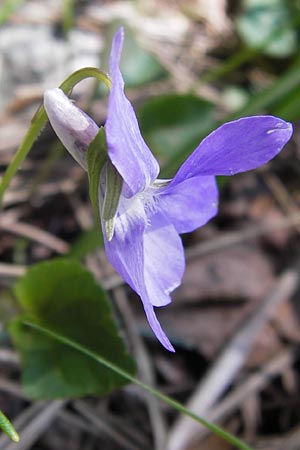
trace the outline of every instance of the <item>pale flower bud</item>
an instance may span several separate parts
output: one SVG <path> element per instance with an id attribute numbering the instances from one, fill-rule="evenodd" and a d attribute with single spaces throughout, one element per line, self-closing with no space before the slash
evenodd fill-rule
<path id="1" fill-rule="evenodd" d="M 77 162 L 87 171 L 86 154 L 88 147 L 97 134 L 99 129 L 95 122 L 84 112 L 73 103 L 64 93 L 60 88 L 46 90 L 44 94 L 44 106 L 49 120 L 55 132 L 63 144 Z"/>

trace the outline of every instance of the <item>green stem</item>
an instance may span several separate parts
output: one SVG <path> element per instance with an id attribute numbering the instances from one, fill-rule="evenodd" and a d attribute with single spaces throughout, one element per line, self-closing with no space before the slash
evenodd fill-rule
<path id="1" fill-rule="evenodd" d="M 8 167 L 7 168 L 2 178 L 0 186 L 0 205 L 2 202 L 3 196 L 11 180 L 28 154 L 40 132 L 47 120 L 46 112 L 43 106 L 41 106 L 36 113 L 32 120 L 31 125 L 26 134 L 22 142 Z M 88 67 L 78 70 L 65 79 L 59 87 L 66 93 L 70 91 L 76 84 L 86 78 L 93 77 L 104 83 L 109 90 L 111 86 L 111 82 L 109 76 L 97 68 Z"/>
<path id="2" fill-rule="evenodd" d="M 252 450 L 249 446 L 228 432 L 198 416 L 175 400 L 163 394 L 154 388 L 142 382 L 110 361 L 80 345 L 76 342 L 49 329 L 35 323 L 24 321 L 24 324 L 66 345 L 83 353 L 121 376 L 127 380 L 137 385 L 157 398 L 163 401 L 181 413 L 182 413 L 201 424 L 220 437 L 240 450 Z"/>
<path id="3" fill-rule="evenodd" d="M 277 102 L 286 96 L 294 89 L 300 85 L 300 78 L 299 61 L 297 56 L 295 61 L 284 74 L 269 87 L 253 96 L 246 106 L 229 116 L 228 120 L 232 120 L 237 118 L 251 115 L 260 113 L 267 109 L 269 109 Z"/>
<path id="4" fill-rule="evenodd" d="M 4 414 L 0 411 L 0 427 L 7 435 L 11 440 L 15 442 L 19 442 L 19 436 L 18 434 L 11 423 Z"/>

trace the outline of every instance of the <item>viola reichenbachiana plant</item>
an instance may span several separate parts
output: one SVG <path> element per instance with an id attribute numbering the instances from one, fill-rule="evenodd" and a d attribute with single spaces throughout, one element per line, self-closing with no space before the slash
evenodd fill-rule
<path id="1" fill-rule="evenodd" d="M 122 28 L 114 35 L 110 56 L 110 75 L 112 84 L 109 96 L 107 115 L 104 131 L 103 163 L 99 172 L 98 187 L 99 212 L 107 258 L 116 270 L 140 297 L 150 326 L 161 344 L 170 351 L 174 349 L 156 317 L 154 307 L 163 307 L 171 302 L 170 293 L 179 286 L 185 269 L 184 251 L 179 234 L 192 231 L 208 222 L 218 212 L 218 192 L 215 176 L 220 175 L 231 175 L 256 168 L 269 161 L 280 152 L 292 135 L 292 125 L 279 118 L 270 115 L 246 117 L 222 125 L 203 140 L 182 165 L 172 180 L 159 179 L 159 165 L 141 135 L 134 109 L 124 93 L 124 83 L 119 66 L 124 37 Z M 99 133 L 99 129 L 95 122 L 75 105 L 59 88 L 45 91 L 44 105 L 49 119 L 57 135 L 68 150 L 84 169 L 88 170 L 87 152 L 89 147 Z"/>

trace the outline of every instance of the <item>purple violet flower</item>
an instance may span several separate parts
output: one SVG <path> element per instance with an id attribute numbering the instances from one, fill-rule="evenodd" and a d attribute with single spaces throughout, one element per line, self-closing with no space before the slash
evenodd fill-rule
<path id="1" fill-rule="evenodd" d="M 280 152 L 292 135 L 292 125 L 276 117 L 270 116 L 260 116 L 248 117 L 224 124 L 205 138 L 183 164 L 172 180 L 158 180 L 159 166 L 141 135 L 135 113 L 131 104 L 124 93 L 124 82 L 119 68 L 119 64 L 124 37 L 122 27 L 114 36 L 110 57 L 110 72 L 112 87 L 110 92 L 105 130 L 109 159 L 124 181 L 114 224 L 113 234 L 107 237 L 104 220 L 102 224 L 106 252 L 108 259 L 115 269 L 140 297 L 149 323 L 156 336 L 163 346 L 170 351 L 174 349 L 157 319 L 154 308 L 166 305 L 171 302 L 170 293 L 180 285 L 185 267 L 184 251 L 179 234 L 189 232 L 205 224 L 217 213 L 218 201 L 218 194 L 215 175 L 230 175 L 256 168 L 267 162 Z M 45 108 L 51 123 L 61 141 L 80 164 L 86 169 L 85 152 L 98 131 L 98 127 L 85 113 L 78 108 L 58 89 L 45 91 Z"/>

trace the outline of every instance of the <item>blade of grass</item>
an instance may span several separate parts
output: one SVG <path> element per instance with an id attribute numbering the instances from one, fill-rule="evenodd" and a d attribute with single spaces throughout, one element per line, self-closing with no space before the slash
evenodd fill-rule
<path id="1" fill-rule="evenodd" d="M 236 112 L 228 117 L 227 120 L 232 120 L 240 117 L 247 116 L 259 113 L 271 107 L 276 103 L 286 96 L 294 89 L 300 85 L 300 78 L 299 61 L 297 57 L 294 62 L 284 74 L 269 87 L 263 91 L 253 95 L 251 99 L 246 106 Z"/>
<path id="2" fill-rule="evenodd" d="M 0 430 L 1 428 L 3 432 L 5 432 L 8 437 L 14 442 L 19 442 L 19 436 L 18 434 L 11 423 L 5 415 L 0 411 Z"/>
<path id="3" fill-rule="evenodd" d="M 137 385 L 141 388 L 169 405 L 178 411 L 184 414 L 207 428 L 215 434 L 234 446 L 238 449 L 243 450 L 252 450 L 249 446 L 228 432 L 198 416 L 187 409 L 177 401 L 165 395 L 131 375 L 106 359 L 74 341 L 52 330 L 33 322 L 23 321 L 24 324 L 42 333 L 47 336 L 83 353 L 126 379 L 127 380 Z"/>

